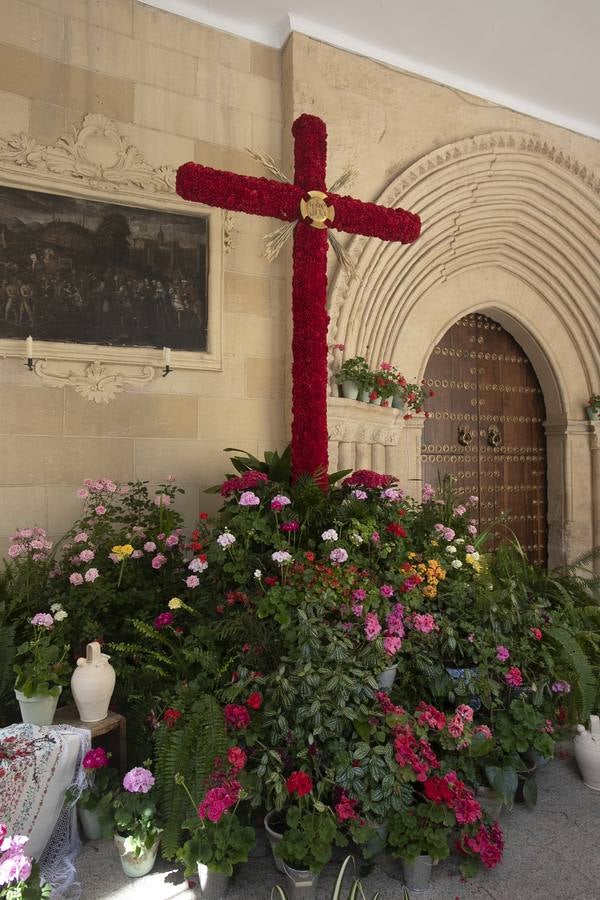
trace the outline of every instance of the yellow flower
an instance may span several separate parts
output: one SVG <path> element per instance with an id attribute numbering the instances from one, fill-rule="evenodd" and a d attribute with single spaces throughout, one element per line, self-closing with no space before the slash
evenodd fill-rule
<path id="1" fill-rule="evenodd" d="M 134 550 L 133 546 L 129 544 L 124 545 L 116 545 L 112 547 L 112 553 L 117 556 L 120 561 L 122 561 L 127 558 L 131 556 Z"/>
<path id="2" fill-rule="evenodd" d="M 408 558 L 409 559 L 413 559 L 415 558 L 417 554 L 416 553 L 411 551 L 407 554 Z"/>
<path id="3" fill-rule="evenodd" d="M 183 604 L 183 602 L 179 599 L 180 598 L 174 597 L 169 601 L 168 605 L 169 609 L 174 610 L 181 608 L 182 608 Z"/>
<path id="4" fill-rule="evenodd" d="M 440 543 L 436 540 L 432 540 L 431 543 L 431 545 L 437 547 L 439 544 Z"/>

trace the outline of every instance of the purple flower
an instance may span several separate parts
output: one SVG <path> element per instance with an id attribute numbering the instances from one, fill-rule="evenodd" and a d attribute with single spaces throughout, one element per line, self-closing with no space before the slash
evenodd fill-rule
<path id="1" fill-rule="evenodd" d="M 405 493 L 400 489 L 394 488 L 387 488 L 380 493 L 380 498 L 392 501 L 398 501 L 402 499 Z"/>
<path id="2" fill-rule="evenodd" d="M 82 574 L 74 572 L 69 577 L 70 582 L 74 587 L 83 584 L 84 580 Z"/>
<path id="3" fill-rule="evenodd" d="M 255 506 L 260 505 L 260 499 L 254 492 L 250 491 L 244 491 L 241 495 L 239 499 L 238 504 L 244 507 Z"/>
<path id="4" fill-rule="evenodd" d="M 354 615 L 358 617 L 362 616 L 363 610 L 363 604 L 358 603 L 360 604 L 353 604 L 352 607 L 352 611 Z"/>
<path id="5" fill-rule="evenodd" d="M 148 769 L 140 767 L 135 767 L 125 774 L 123 781 L 123 786 L 129 793 L 148 793 L 154 784 L 155 780 L 153 775 Z"/>
<path id="6" fill-rule="evenodd" d="M 32 625 L 37 626 L 44 627 L 48 629 L 52 628 L 54 624 L 53 616 L 47 613 L 38 613 L 30 620 Z"/>
<path id="7" fill-rule="evenodd" d="M 552 684 L 551 689 L 554 693 L 564 693 L 566 694 L 571 692 L 571 686 L 568 682 L 564 681 L 557 681 Z"/>
<path id="8" fill-rule="evenodd" d="M 391 585 L 385 584 L 380 587 L 379 592 L 382 597 L 387 598 L 391 598 L 394 594 L 394 589 Z"/>
<path id="9" fill-rule="evenodd" d="M 32 862 L 30 858 L 19 852 L 7 854 L 0 857 L 0 888 L 11 883 L 25 882 L 31 874 L 32 866 Z"/>
<path id="10" fill-rule="evenodd" d="M 422 497 L 421 499 L 423 504 L 430 502 L 433 498 L 435 494 L 435 491 L 431 484 L 425 483 L 422 490 Z"/>
<path id="11" fill-rule="evenodd" d="M 355 589 L 352 593 L 352 598 L 357 601 L 364 601 L 367 595 L 366 590 L 358 588 L 360 589 Z"/>
<path id="12" fill-rule="evenodd" d="M 351 495 L 354 499 L 363 501 L 368 499 L 368 494 L 364 491 L 359 489 L 351 490 Z"/>
<path id="13" fill-rule="evenodd" d="M 496 646 L 496 658 L 500 661 L 504 662 L 510 657 L 510 653 L 508 649 L 502 645 Z"/>
<path id="14" fill-rule="evenodd" d="M 346 562 L 348 558 L 348 552 L 343 548 L 335 548 L 330 552 L 329 557 L 332 562 L 339 564 Z"/>

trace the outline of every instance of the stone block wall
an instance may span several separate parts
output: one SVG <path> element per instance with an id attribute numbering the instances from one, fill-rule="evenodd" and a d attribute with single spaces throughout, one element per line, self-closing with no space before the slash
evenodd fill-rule
<path id="1" fill-rule="evenodd" d="M 242 447 L 256 453 L 287 442 L 282 385 L 288 314 L 283 261 L 269 266 L 261 257 L 261 236 L 275 226 L 268 220 L 235 217 L 232 251 L 224 256 L 223 294 L 221 298 L 223 371 L 178 371 L 139 390 L 128 388 L 107 405 L 91 403 L 70 388 L 46 387 L 16 358 L 0 359 L 0 547 L 3 551 L 12 527 L 38 523 L 56 536 L 71 524 L 80 507 L 74 493 L 81 479 L 105 475 L 124 480 L 139 478 L 157 482 L 173 472 L 187 492 L 183 505 L 191 523 L 200 509 L 210 509 L 216 499 L 200 492 L 222 478 L 227 462 L 224 446 Z M 86 113 L 101 113 L 116 122 L 119 132 L 154 166 L 176 166 L 190 160 L 255 176 L 266 173 L 245 151 L 247 145 L 281 158 L 281 52 L 206 27 L 130 0 L 3 0 L 0 36 L 0 139 L 24 131 L 40 144 L 53 145 L 72 125 L 79 129 Z"/>

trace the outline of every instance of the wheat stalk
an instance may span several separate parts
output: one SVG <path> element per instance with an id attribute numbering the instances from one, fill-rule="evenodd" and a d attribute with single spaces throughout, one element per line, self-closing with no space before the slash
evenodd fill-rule
<path id="1" fill-rule="evenodd" d="M 274 159 L 269 154 L 254 150 L 250 148 L 246 147 L 246 151 L 257 161 L 259 162 L 278 180 L 285 183 L 290 183 L 290 179 L 279 169 Z"/>
<path id="2" fill-rule="evenodd" d="M 265 235 L 263 239 L 265 243 L 263 255 L 270 263 L 276 259 L 279 253 L 292 234 L 298 220 L 293 221 L 285 223 L 275 230 Z"/>
<path id="3" fill-rule="evenodd" d="M 331 186 L 328 190 L 328 193 L 339 193 L 341 188 L 352 183 L 358 175 L 358 168 L 351 166 L 347 168 Z"/>
<path id="4" fill-rule="evenodd" d="M 339 263 L 345 271 L 350 281 L 357 277 L 357 271 L 354 263 L 344 248 L 340 243 L 332 230 L 328 230 L 328 239 L 333 249 Z"/>

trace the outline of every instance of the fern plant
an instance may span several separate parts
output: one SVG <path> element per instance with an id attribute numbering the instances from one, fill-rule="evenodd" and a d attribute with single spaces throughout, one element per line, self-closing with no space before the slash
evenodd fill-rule
<path id="1" fill-rule="evenodd" d="M 158 807 L 165 824 L 162 839 L 162 852 L 166 858 L 173 859 L 182 842 L 182 825 L 189 816 L 189 798 L 181 784 L 176 782 L 175 775 L 182 776 L 194 797 L 203 794 L 203 784 L 213 769 L 215 758 L 225 754 L 227 747 L 227 739 L 223 717 L 220 706 L 215 697 L 204 693 L 196 694 L 191 685 L 177 700 L 183 715 L 172 728 L 162 723 L 155 732 L 155 741 Z M 189 696 L 194 698 L 188 707 Z"/>

